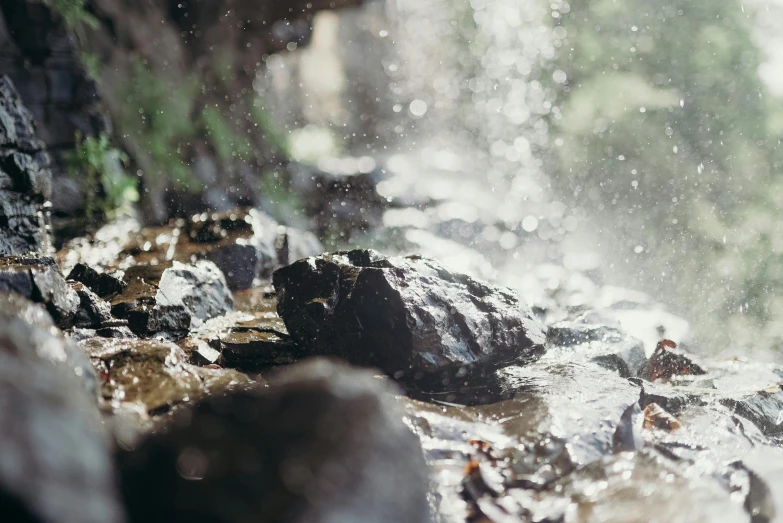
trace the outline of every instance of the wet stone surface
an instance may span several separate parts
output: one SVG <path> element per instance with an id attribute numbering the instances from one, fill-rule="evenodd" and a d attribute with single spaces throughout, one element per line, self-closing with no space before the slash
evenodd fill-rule
<path id="1" fill-rule="evenodd" d="M 214 394 L 248 385 L 252 381 L 246 376 L 229 370 L 219 369 L 206 369 L 189 364 L 187 355 L 180 347 L 170 342 L 154 340 L 109 340 L 94 338 L 79 343 L 93 361 L 100 375 L 102 399 L 114 409 L 140 409 L 150 415 L 162 413 L 179 404 L 198 401 L 210 394 Z"/>
<path id="2" fill-rule="evenodd" d="M 536 360 L 544 353 L 544 336 L 542 328 L 525 303 L 510 291 L 484 284 L 466 275 L 450 272 L 434 261 L 418 257 L 385 257 L 372 250 L 354 250 L 302 260 L 275 272 L 273 281 L 277 292 L 278 310 L 294 340 L 317 354 L 339 356 L 354 364 L 376 366 L 398 379 L 415 378 L 421 373 L 443 373 L 446 379 L 460 379 L 470 372 L 480 373 L 506 365 Z"/>

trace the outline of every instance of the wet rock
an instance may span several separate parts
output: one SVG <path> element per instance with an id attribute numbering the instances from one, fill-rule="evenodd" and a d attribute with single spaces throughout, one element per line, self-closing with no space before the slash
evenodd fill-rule
<path id="1" fill-rule="evenodd" d="M 690 397 L 679 390 L 669 386 L 657 384 L 637 378 L 630 380 L 642 388 L 639 403 L 642 408 L 647 407 L 650 403 L 655 403 L 667 411 L 676 414 L 690 404 L 698 404 L 702 402 L 696 397 Z"/>
<path id="2" fill-rule="evenodd" d="M 484 284 L 466 275 L 449 272 L 434 261 L 416 256 L 386 258 L 373 250 L 355 250 L 301 260 L 275 272 L 273 280 L 277 293 L 278 311 L 295 341 L 315 353 L 339 356 L 354 364 L 376 366 L 399 379 L 415 378 L 416 374 L 442 372 L 449 378 L 462 377 L 467 366 L 478 373 L 512 363 L 523 363 L 538 359 L 544 352 L 542 328 L 523 301 L 510 291 Z"/>
<path id="3" fill-rule="evenodd" d="M 546 357 L 573 360 L 591 361 L 608 369 L 616 371 L 621 377 L 631 377 L 639 374 L 647 362 L 643 343 L 627 334 L 617 325 L 595 322 L 591 315 L 585 314 L 572 321 L 557 322 L 548 329 L 547 339 L 550 349 Z"/>
<path id="4" fill-rule="evenodd" d="M 174 261 L 170 267 L 164 271 L 159 281 L 156 301 L 158 306 L 173 306 L 182 305 L 186 308 L 193 318 L 203 321 L 230 311 L 234 307 L 232 294 L 227 287 L 225 278 L 223 274 L 214 263 L 204 260 L 200 260 L 191 265 L 187 265 Z"/>
<path id="5" fill-rule="evenodd" d="M 99 328 L 104 325 L 116 321 L 111 314 L 111 307 L 108 302 L 103 300 L 81 283 L 75 283 L 70 285 L 79 297 L 80 304 L 73 319 L 72 326 L 79 328 Z"/>
<path id="6" fill-rule="evenodd" d="M 191 338 L 189 337 L 177 342 L 177 345 L 187 354 L 189 363 L 202 366 L 207 365 L 219 365 L 221 355 L 220 351 L 213 348 L 207 342 L 197 338 Z"/>
<path id="7" fill-rule="evenodd" d="M 116 274 L 100 273 L 94 269 L 82 263 L 77 263 L 67 276 L 67 279 L 81 283 L 97 295 L 104 298 L 114 294 L 121 293 L 127 285 L 123 279 L 124 273 L 122 272 Z"/>
<path id="8" fill-rule="evenodd" d="M 185 522 L 288 521 L 323 523 L 332 521 L 429 522 L 426 470 L 417 441 L 399 418 L 390 395 L 391 389 L 370 373 L 316 359 L 288 368 L 269 382 L 270 387 L 213 398 L 186 413 L 187 424 L 173 422 L 169 432 L 143 440 L 136 450 L 120 454 L 122 487 L 131 522 L 181 521 Z"/>
<path id="9" fill-rule="evenodd" d="M 114 473 L 107 442 L 102 433 L 95 406 L 94 386 L 94 370 L 79 348 L 59 334 L 43 307 L 12 294 L 0 294 L 0 426 L 0 517 L 3 521 L 117 523 L 124 520 L 116 495 Z"/>
<path id="10" fill-rule="evenodd" d="M 284 324 L 275 311 L 276 305 L 274 295 L 269 296 L 262 287 L 241 292 L 236 294 L 238 312 L 230 313 L 207 321 L 200 327 L 191 331 L 191 341 L 184 341 L 192 350 L 193 358 L 202 364 L 206 359 L 214 359 L 210 362 L 246 371 L 259 372 L 273 367 L 292 363 L 308 354 L 292 342 Z M 211 351 L 218 351 L 219 359 L 215 360 Z M 208 345 L 209 349 L 203 346 Z"/>
<path id="11" fill-rule="evenodd" d="M 229 288 L 233 290 L 251 288 L 255 279 L 268 276 L 277 264 L 276 244 L 278 236 L 278 224 L 266 214 L 254 209 L 243 211 L 196 215 L 185 224 L 187 237 L 199 251 L 199 255 L 213 262 L 225 275 Z"/>
<path id="12" fill-rule="evenodd" d="M 43 360 L 66 370 L 67 374 L 75 376 L 87 391 L 94 394 L 97 388 L 97 377 L 94 369 L 84 352 L 74 343 L 66 339 L 54 325 L 50 316 L 41 304 L 36 304 L 17 294 L 0 292 L 0 335 L 3 351 L 13 355 L 18 360 L 30 363 L 39 363 Z"/>
<path id="13" fill-rule="evenodd" d="M 178 262 L 160 263 L 153 265 L 137 265 L 129 268 L 122 274 L 126 285 L 121 293 L 113 295 L 110 300 L 113 314 L 119 318 L 127 319 L 129 328 L 138 335 L 144 337 L 160 335 L 173 339 L 178 339 L 185 336 L 195 320 L 199 323 L 204 320 L 225 313 L 233 308 L 233 299 L 219 270 L 210 262 L 202 260 L 193 265 L 186 265 Z"/>
<path id="14" fill-rule="evenodd" d="M 177 340 L 187 335 L 191 322 L 191 314 L 182 306 L 160 306 L 156 305 L 151 307 L 142 305 L 128 311 L 126 316 L 129 328 L 140 337 L 146 337 L 159 336 L 165 339 Z"/>
<path id="15" fill-rule="evenodd" d="M 169 342 L 154 340 L 103 340 L 95 338 L 80 343 L 101 373 L 102 379 L 101 391 L 103 399 L 117 409 L 129 404 L 140 406 L 149 414 L 161 413 L 184 402 L 194 402 L 204 398 L 209 394 L 222 392 L 247 385 L 250 381 L 246 376 L 230 371 L 214 372 L 187 364 L 188 357 L 181 348 Z"/>
<path id="16" fill-rule="evenodd" d="M 43 204 L 51 195 L 51 175 L 48 156 L 44 150 L 44 144 L 36 137 L 36 127 L 31 114 L 24 106 L 9 77 L 0 74 L 0 256 L 19 255 L 48 250 L 49 244 L 43 214 Z"/>
<path id="17" fill-rule="evenodd" d="M 780 385 L 775 385 L 766 388 L 744 397 L 732 398 L 724 398 L 721 403 L 726 406 L 733 412 L 753 422 L 765 435 L 780 438 L 783 434 L 783 392 Z"/>
<path id="18" fill-rule="evenodd" d="M 36 302 L 43 303 L 57 323 L 62 328 L 70 327 L 79 306 L 80 301 L 76 292 L 67 285 L 54 260 L 48 257 L 33 257 L 9 256 L 0 258 L 0 292 L 12 292 Z"/>
<path id="19" fill-rule="evenodd" d="M 658 344 L 654 352 L 648 362 L 647 368 L 643 376 L 651 381 L 660 380 L 668 380 L 675 376 L 694 376 L 706 374 L 706 371 L 699 365 L 693 361 L 693 357 L 678 349 L 676 343 L 670 340 L 662 340 Z"/>
<path id="20" fill-rule="evenodd" d="M 96 330 L 96 335 L 106 338 L 123 339 L 135 339 L 136 335 L 125 325 L 108 325 Z"/>
<path id="21" fill-rule="evenodd" d="M 287 335 L 275 330 L 255 327 L 234 327 L 228 333 L 220 338 L 220 353 L 223 364 L 229 367 L 250 371 L 258 371 L 277 366 L 290 364 L 305 356 L 305 352 L 294 344 Z"/>

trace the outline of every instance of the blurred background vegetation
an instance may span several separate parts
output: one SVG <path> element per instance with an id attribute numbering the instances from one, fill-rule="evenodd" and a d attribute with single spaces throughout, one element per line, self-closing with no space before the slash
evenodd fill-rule
<path id="1" fill-rule="evenodd" d="M 783 350 L 783 234 L 780 218 L 783 190 L 781 171 L 781 102 L 760 79 L 759 69 L 766 56 L 754 39 L 758 16 L 770 16 L 767 3 L 747 4 L 734 0 L 686 0 L 659 2 L 597 0 L 571 4 L 567 12 L 553 20 L 564 40 L 546 75 L 551 77 L 562 116 L 550 118 L 550 146 L 547 157 L 558 190 L 573 204 L 583 206 L 614 238 L 604 241 L 606 257 L 626 284 L 641 283 L 696 324 L 704 345 L 724 349 L 730 343 L 754 349 Z"/>

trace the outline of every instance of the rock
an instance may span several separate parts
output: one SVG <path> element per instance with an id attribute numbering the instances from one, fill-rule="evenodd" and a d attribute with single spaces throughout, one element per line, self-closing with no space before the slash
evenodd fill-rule
<path id="1" fill-rule="evenodd" d="M 92 359 L 102 375 L 102 398 L 118 409 L 124 405 L 133 404 L 140 406 L 151 415 L 162 413 L 177 405 L 187 402 L 195 402 L 211 394 L 245 386 L 251 382 L 247 377 L 233 371 L 214 372 L 187 364 L 188 358 L 181 348 L 170 342 L 154 340 L 102 340 L 95 338 L 80 343 Z"/>
<path id="2" fill-rule="evenodd" d="M 191 323 L 191 314 L 181 305 L 169 306 L 151 306 L 142 305 L 127 312 L 127 319 L 129 328 L 140 337 L 158 336 L 164 339 L 178 340 L 188 334 Z"/>
<path id="3" fill-rule="evenodd" d="M 95 377 L 93 369 L 86 357 L 74 343 L 63 338 L 41 305 L 34 304 L 15 294 L 0 294 L 0 432 L 0 503 L 3 521 L 20 521 L 42 523 L 74 522 L 101 523 L 120 523 L 125 520 L 116 495 L 114 472 L 107 442 L 102 432 L 95 405 Z"/>
<path id="4" fill-rule="evenodd" d="M 693 361 L 693 357 L 676 348 L 676 344 L 670 340 L 662 340 L 658 344 L 654 352 L 648 362 L 647 368 L 643 377 L 648 378 L 652 381 L 659 380 L 668 380 L 675 376 L 694 376 L 706 374 L 704 369 Z"/>
<path id="5" fill-rule="evenodd" d="M 389 202 L 378 193 L 377 185 L 387 177 L 384 169 L 378 168 L 368 172 L 362 172 L 355 168 L 329 171 L 314 168 L 300 164 L 292 163 L 288 167 L 292 187 L 304 196 L 308 216 L 314 218 L 319 236 L 324 237 L 328 231 L 344 231 L 349 237 L 352 232 L 368 231 L 381 225 L 383 212 L 389 206 Z"/>
<path id="6" fill-rule="evenodd" d="M 124 272 L 123 279 L 126 284 L 121 293 L 110 296 L 113 315 L 128 320 L 128 325 L 133 332 L 142 337 L 158 335 L 173 339 L 183 338 L 191 328 L 194 318 L 199 322 L 224 313 L 233 308 L 233 299 L 222 275 L 213 263 L 203 260 L 193 265 L 186 265 L 178 262 L 160 263 L 153 265 L 138 265 L 130 267 Z"/>
<path id="7" fill-rule="evenodd" d="M 51 195 L 51 173 L 49 169 L 49 159 L 42 142 L 36 137 L 36 127 L 31 114 L 23 104 L 9 77 L 0 74 L 0 256 L 18 255 L 49 250 L 49 245 L 43 211 L 43 204 Z"/>
<path id="8" fill-rule="evenodd" d="M 275 312 L 275 299 L 259 288 L 237 293 L 237 308 L 242 311 L 231 313 L 207 321 L 200 327 L 191 331 L 189 341 L 183 340 L 183 344 L 191 351 L 191 358 L 200 364 L 213 363 L 250 372 L 259 372 L 273 367 L 292 363 L 308 354 L 292 342 L 283 322 Z M 213 352 L 217 352 L 218 358 L 214 358 Z"/>
<path id="9" fill-rule="evenodd" d="M 20 256 L 0 257 L 0 292 L 12 292 L 36 302 L 43 303 L 57 323 L 62 328 L 70 327 L 77 312 L 80 303 L 80 299 L 76 292 L 67 285 L 54 260 L 48 257 Z"/>
<path id="10" fill-rule="evenodd" d="M 189 363 L 202 366 L 207 365 L 219 365 L 221 355 L 220 351 L 213 348 L 207 342 L 197 338 L 188 337 L 177 342 L 177 344 L 187 354 Z"/>
<path id="11" fill-rule="evenodd" d="M 354 364 L 377 366 L 396 378 L 415 378 L 423 373 L 443 373 L 444 379 L 462 378 L 468 369 L 478 374 L 510 364 L 534 361 L 544 353 L 544 335 L 541 326 L 521 299 L 509 291 L 482 283 L 466 275 L 449 272 L 434 261 L 416 256 L 386 258 L 371 249 L 329 254 L 300 261 L 274 272 L 273 282 L 277 293 L 278 311 L 293 339 L 316 354 L 339 356 Z"/>
<path id="12" fill-rule="evenodd" d="M 68 280 L 79 282 L 83 284 L 93 292 L 99 296 L 104 298 L 113 294 L 121 293 L 127 285 L 122 278 L 125 273 L 121 272 L 117 274 L 101 273 L 82 263 L 77 263 L 67 276 Z"/>
<path id="13" fill-rule="evenodd" d="M 103 300 L 81 283 L 74 283 L 69 285 L 75 291 L 79 298 L 80 304 L 73 319 L 72 326 L 79 328 L 99 328 L 106 324 L 116 321 L 111 314 L 111 308 L 108 302 Z"/>
<path id="14" fill-rule="evenodd" d="M 638 378 L 634 378 L 630 380 L 642 388 L 639 404 L 642 409 L 653 403 L 658 405 L 667 411 L 675 415 L 690 404 L 699 404 L 702 402 L 697 398 L 688 396 L 680 391 L 668 386 L 652 383 Z"/>
<path id="15" fill-rule="evenodd" d="M 95 394 L 97 389 L 97 377 L 94 369 L 84 352 L 74 343 L 66 339 L 54 325 L 50 316 L 41 304 L 36 304 L 17 294 L 0 292 L 0 338 L 4 352 L 7 351 L 20 361 L 40 364 L 41 361 L 47 361 L 63 369 L 71 376 L 76 376 L 78 380 L 89 393 Z"/>
<path id="16" fill-rule="evenodd" d="M 591 361 L 608 369 L 617 371 L 621 377 L 637 376 L 647 362 L 643 342 L 632 337 L 610 322 L 596 323 L 590 315 L 583 315 L 572 321 L 561 321 L 549 327 L 547 338 L 549 350 L 546 357 L 554 359 Z"/>
<path id="17" fill-rule="evenodd" d="M 775 385 L 743 397 L 722 399 L 722 404 L 730 408 L 735 413 L 753 422 L 766 436 L 783 437 L 783 427 L 781 423 L 783 419 L 783 392 L 780 385 Z"/>
<path id="18" fill-rule="evenodd" d="M 256 327 L 234 327 L 228 333 L 220 338 L 220 348 L 221 360 L 225 366 L 248 371 L 258 371 L 277 366 L 290 364 L 305 356 L 304 352 L 292 342 L 288 336 L 275 330 Z"/>
<path id="19" fill-rule="evenodd" d="M 276 265 L 277 259 L 275 246 L 277 239 L 278 224 L 267 215 L 254 209 L 246 211 L 196 215 L 186 222 L 187 237 L 199 251 L 199 255 L 215 263 L 224 274 L 230 290 L 251 288 L 255 279 L 270 275 Z"/>
<path id="20" fill-rule="evenodd" d="M 193 318 L 202 321 L 225 313 L 234 309 L 233 297 L 226 285 L 225 277 L 215 264 L 206 260 L 200 260 L 191 265 L 187 265 L 174 261 L 171 267 L 164 271 L 159 281 L 156 301 L 159 306 L 169 306 L 182 305 L 186 308 Z"/>
<path id="21" fill-rule="evenodd" d="M 322 360 L 313 360 L 290 367 L 270 381 L 269 387 L 231 394 L 202 403 L 182 416 L 188 424 L 173 422 L 167 433 L 147 438 L 133 451 L 120 453 L 122 488 L 131 522 L 181 521 L 186 522 L 279 521 L 323 523 L 335 521 L 429 522 L 426 470 L 416 439 L 400 420 L 390 394 L 394 391 L 367 371 L 359 371 Z"/>

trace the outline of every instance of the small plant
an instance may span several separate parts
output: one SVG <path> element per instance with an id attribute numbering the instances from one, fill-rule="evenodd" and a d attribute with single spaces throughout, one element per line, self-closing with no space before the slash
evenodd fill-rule
<path id="1" fill-rule="evenodd" d="M 290 142 L 287 135 L 277 129 L 264 105 L 262 97 L 256 96 L 250 104 L 251 110 L 251 115 L 256 125 L 260 128 L 262 135 L 276 150 L 279 153 L 286 157 L 291 157 L 291 151 Z"/>
<path id="2" fill-rule="evenodd" d="M 253 148 L 248 138 L 244 137 L 230 125 L 223 116 L 218 108 L 213 106 L 205 108 L 202 113 L 202 120 L 208 136 L 219 157 L 225 161 L 231 160 L 233 156 L 246 160 L 252 156 Z"/>
<path id="3" fill-rule="evenodd" d="M 178 187 L 197 189 L 198 185 L 185 158 L 188 145 L 196 136 L 198 125 L 193 115 L 193 108 L 199 88 L 197 82 L 189 78 L 175 80 L 154 74 L 142 61 L 134 61 L 132 75 L 126 87 L 120 93 L 124 101 L 119 119 L 119 127 L 133 139 L 137 149 L 132 152 L 136 161 L 140 163 L 140 167 L 153 176 L 168 176 Z"/>
<path id="4" fill-rule="evenodd" d="M 100 80 L 102 69 L 102 65 L 100 58 L 96 55 L 86 51 L 81 52 L 81 60 L 85 68 L 88 75 L 98 83 Z"/>
<path id="5" fill-rule="evenodd" d="M 85 194 L 85 215 L 89 218 L 99 212 L 111 218 L 116 212 L 129 204 L 138 200 L 138 195 L 135 178 L 124 172 L 123 165 L 127 163 L 128 159 L 124 152 L 110 146 L 108 135 L 102 134 L 97 137 L 85 137 L 77 130 L 76 137 L 76 147 L 65 156 L 69 174 L 73 177 L 83 181 Z"/>
<path id="6" fill-rule="evenodd" d="M 83 24 L 93 29 L 97 28 L 99 24 L 99 20 L 85 9 L 85 0 L 43 0 L 46 5 L 56 12 L 60 14 L 69 28 L 75 30 L 79 25 Z"/>

